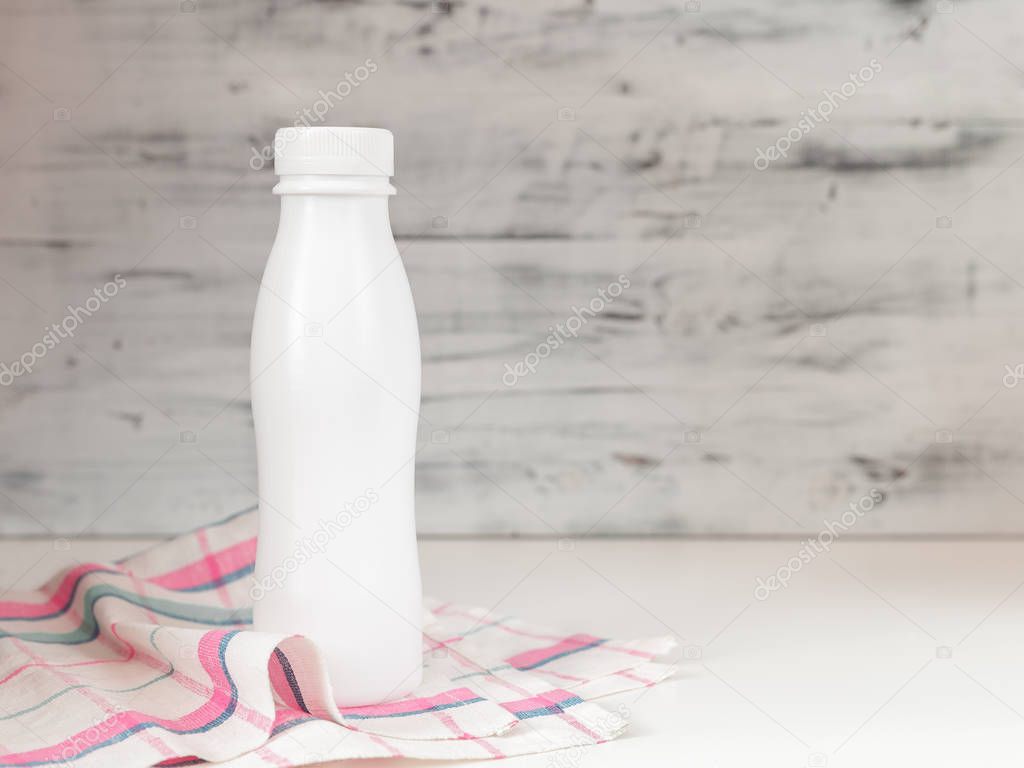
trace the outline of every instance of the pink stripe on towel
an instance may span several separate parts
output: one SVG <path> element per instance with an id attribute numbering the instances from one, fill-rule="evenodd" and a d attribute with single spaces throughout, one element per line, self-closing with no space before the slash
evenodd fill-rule
<path id="1" fill-rule="evenodd" d="M 574 634 L 555 644 L 517 654 L 505 660 L 515 668 L 521 670 L 530 670 L 555 660 L 583 650 L 595 647 L 605 642 L 603 639 L 586 634 Z"/>

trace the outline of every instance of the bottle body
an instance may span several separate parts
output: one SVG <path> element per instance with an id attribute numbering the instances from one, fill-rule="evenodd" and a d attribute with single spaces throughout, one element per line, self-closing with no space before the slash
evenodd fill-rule
<path id="1" fill-rule="evenodd" d="M 281 178 L 281 221 L 261 284 L 254 321 L 250 378 L 258 461 L 259 529 L 254 592 L 254 625 L 257 630 L 311 637 L 324 654 L 336 701 L 341 706 L 379 702 L 404 695 L 419 683 L 422 654 L 421 591 L 414 517 L 414 473 L 421 376 L 418 328 L 409 284 L 391 232 L 387 208 L 387 180 L 315 179 Z"/>

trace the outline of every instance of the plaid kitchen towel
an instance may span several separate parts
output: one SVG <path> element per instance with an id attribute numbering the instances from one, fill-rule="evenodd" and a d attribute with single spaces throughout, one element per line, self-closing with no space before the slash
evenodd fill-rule
<path id="1" fill-rule="evenodd" d="M 592 703 L 598 697 L 655 684 L 669 676 L 674 668 L 657 660 L 674 646 L 670 638 L 618 641 L 583 634 L 561 635 L 479 609 L 429 601 L 424 633 L 424 682 L 405 699 L 372 706 L 337 708 L 318 649 L 304 637 L 251 632 L 249 592 L 255 552 L 256 513 L 247 511 L 225 521 L 162 544 L 116 564 L 85 563 L 57 575 L 38 591 L 6 595 L 0 602 L 0 766 L 178 766 L 227 761 L 233 766 L 294 766 L 340 759 L 395 756 L 432 759 L 493 758 L 600 743 L 621 734 L 629 713 Z"/>

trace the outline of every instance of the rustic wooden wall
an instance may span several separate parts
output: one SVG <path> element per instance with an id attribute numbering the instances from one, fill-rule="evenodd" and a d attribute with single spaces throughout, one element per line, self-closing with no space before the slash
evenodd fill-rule
<path id="1" fill-rule="evenodd" d="M 1021 420 L 1023 389 L 1003 385 L 1006 369 L 1024 361 L 1024 264 L 1017 245 L 1024 178 L 1024 6 L 1011 0 L 932 2 L 706 0 L 686 2 L 345 3 L 290 0 L 178 3 L 151 0 L 5 0 L 0 9 L 0 360 L 10 364 L 116 273 L 126 286 L 27 374 L 0 388 L 0 531 L 127 533 L 181 530 L 251 504 L 255 483 L 246 362 L 252 307 L 276 220 L 272 171 L 250 169 L 252 152 L 369 58 L 377 69 L 329 112 L 326 123 L 384 125 L 397 134 L 399 195 L 391 208 L 420 313 L 424 356 L 423 447 L 418 457 L 419 524 L 425 533 L 789 533 L 817 530 L 875 487 L 886 499 L 859 522 L 856 533 L 1024 532 Z M 520 383 L 506 387 L 502 373 L 622 273 L 631 287 Z M 874 59 L 881 71 L 766 170 L 755 169 L 754 157 L 797 124 L 804 112 Z"/>

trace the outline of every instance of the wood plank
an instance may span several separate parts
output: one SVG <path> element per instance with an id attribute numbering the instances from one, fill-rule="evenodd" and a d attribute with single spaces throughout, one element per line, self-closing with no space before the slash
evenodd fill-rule
<path id="1" fill-rule="evenodd" d="M 780 533 L 817 529 L 874 487 L 886 488 L 886 503 L 858 525 L 862 533 L 1021 531 L 1017 392 L 1001 385 L 1006 366 L 1020 364 L 1021 256 L 1014 246 L 1024 144 L 1015 33 L 1024 10 L 1009 2 L 957 6 L 949 15 L 922 4 L 851 2 L 828 8 L 803 0 L 772 7 L 732 0 L 687 13 L 685 4 L 454 4 L 451 13 L 434 13 L 428 4 L 255 3 L 199 7 L 195 14 L 137 0 L 106 0 L 84 7 L 58 1 L 8 3 L 0 13 L 0 102 L 5 128 L 0 140 L 0 360 L 11 362 L 116 273 L 128 284 L 25 377 L 0 390 L 0 531 L 171 532 L 216 518 L 252 502 L 255 483 L 246 372 L 252 306 L 277 216 L 271 169 L 250 170 L 251 152 L 370 57 L 379 66 L 329 113 L 330 123 L 387 124 L 398 136 L 399 193 L 392 208 L 419 310 L 424 350 L 424 403 L 418 476 L 420 527 L 427 533 L 620 533 Z M 632 283 L 622 296 L 513 388 L 502 374 L 621 273 Z M 822 98 L 875 58 L 882 70 L 763 172 L 753 162 Z"/>

